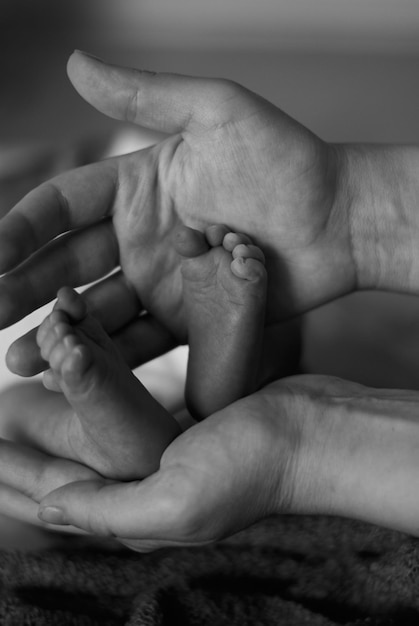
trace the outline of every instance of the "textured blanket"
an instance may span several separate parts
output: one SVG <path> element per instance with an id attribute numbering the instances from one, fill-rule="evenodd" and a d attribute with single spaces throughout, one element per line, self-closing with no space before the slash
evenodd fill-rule
<path id="1" fill-rule="evenodd" d="M 173 625 L 196 626 L 295 626 L 367 625 L 372 626 L 417 626 L 419 622 L 419 541 L 411 537 L 372 526 L 342 519 L 285 516 L 268 520 L 228 540 L 210 547 L 162 551 L 143 555 L 119 549 L 108 550 L 97 546 L 82 546 L 70 539 L 65 549 L 27 553 L 2 551 L 0 555 L 0 625 L 5 626 L 100 626 L 168 626 Z"/>

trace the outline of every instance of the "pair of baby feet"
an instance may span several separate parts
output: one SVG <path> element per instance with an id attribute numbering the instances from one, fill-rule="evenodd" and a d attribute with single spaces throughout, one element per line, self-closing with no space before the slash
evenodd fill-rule
<path id="1" fill-rule="evenodd" d="M 181 432 L 178 423 L 149 393 L 131 371 L 100 323 L 89 313 L 82 296 L 66 286 L 59 291 L 55 309 L 38 328 L 37 341 L 42 356 L 51 368 L 44 373 L 44 384 L 47 389 L 62 392 L 72 408 L 67 431 L 68 442 L 76 457 L 106 477 L 125 480 L 147 476 L 158 469 L 161 456 L 168 445 Z M 183 285 L 183 304 L 188 332 L 189 356 L 185 394 L 187 405 L 194 418 L 201 419 L 256 390 L 262 351 L 267 279 L 263 252 L 246 235 L 232 232 L 224 225 L 212 225 L 202 232 L 184 226 L 177 232 L 173 244 L 180 256 Z"/>

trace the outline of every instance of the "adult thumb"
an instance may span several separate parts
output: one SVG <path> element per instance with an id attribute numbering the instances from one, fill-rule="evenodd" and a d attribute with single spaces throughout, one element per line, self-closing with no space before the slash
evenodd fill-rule
<path id="1" fill-rule="evenodd" d="M 65 485 L 49 493 L 40 503 L 38 515 L 42 521 L 58 525 L 71 525 L 96 535 L 122 538 L 135 541 L 140 549 L 142 541 L 148 543 L 151 539 L 157 547 L 160 542 L 177 544 L 184 542 L 184 538 L 190 534 L 191 522 L 190 517 L 194 510 L 195 495 L 188 487 L 188 483 L 176 476 L 171 478 L 170 472 L 159 471 L 143 480 L 122 483 L 105 480 L 89 480 L 74 482 Z"/>
<path id="2" fill-rule="evenodd" d="M 68 76 L 75 88 L 84 99 L 104 114 L 116 119 L 132 122 L 144 127 L 167 133 L 175 133 L 184 130 L 196 131 L 208 129 L 217 124 L 224 124 L 235 114 L 243 115 L 253 103 L 252 93 L 231 81 L 220 79 L 199 78 L 165 73 L 157 73 L 110 65 L 81 51 L 75 51 L 70 57 L 67 67 Z M 246 98 L 243 94 L 251 96 Z"/>

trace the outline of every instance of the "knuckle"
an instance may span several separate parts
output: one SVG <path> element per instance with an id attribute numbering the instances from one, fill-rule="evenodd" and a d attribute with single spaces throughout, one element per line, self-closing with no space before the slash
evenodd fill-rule
<path id="1" fill-rule="evenodd" d="M 133 123 L 136 123 L 140 118 L 140 112 L 142 108 L 142 103 L 147 93 L 147 89 L 146 87 L 150 85 L 149 80 L 158 79 L 159 75 L 157 72 L 146 70 L 135 70 L 135 76 L 137 79 L 132 85 L 127 88 L 125 112 L 124 113 L 126 121 Z M 140 88 L 144 86 L 144 90 Z"/>
<path id="2" fill-rule="evenodd" d="M 140 107 L 140 91 L 138 87 L 132 87 L 129 92 L 127 96 L 126 102 L 125 117 L 126 121 L 132 123 L 136 122 Z"/>
<path id="3" fill-rule="evenodd" d="M 214 93 L 220 104 L 226 112 L 231 113 L 235 112 L 237 109 L 237 105 L 243 97 L 245 90 L 241 85 L 233 81 L 225 79 L 217 79 Z"/>
<path id="4" fill-rule="evenodd" d="M 39 503 L 50 490 L 50 484 L 49 467 L 47 459 L 40 462 L 37 468 L 33 470 L 31 478 L 24 487 L 24 493 L 35 501 Z"/>
<path id="5" fill-rule="evenodd" d="M 242 96 L 245 91 L 243 87 L 231 80 L 220 78 L 216 79 L 206 79 L 201 85 L 199 100 L 199 118 L 200 122 L 204 127 L 213 129 L 217 127 L 222 127 L 241 111 Z M 193 111 L 190 118 L 197 117 Z"/>
<path id="6" fill-rule="evenodd" d="M 68 199 L 64 192 L 61 188 L 57 180 L 53 179 L 42 184 L 39 189 L 45 192 L 47 196 L 50 195 L 53 199 L 56 210 L 57 223 L 60 225 L 61 233 L 69 229 L 70 208 Z"/>
<path id="7" fill-rule="evenodd" d="M 243 92 L 243 87 L 238 83 L 232 80 L 223 78 L 214 79 L 214 83 L 213 87 L 217 96 L 221 99 L 227 99 L 240 96 Z"/>

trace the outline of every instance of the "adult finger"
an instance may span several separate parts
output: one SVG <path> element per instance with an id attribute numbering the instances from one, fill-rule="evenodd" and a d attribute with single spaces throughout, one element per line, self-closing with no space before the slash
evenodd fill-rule
<path id="1" fill-rule="evenodd" d="M 63 285 L 77 286 L 91 282 L 110 272 L 119 262 L 119 251 L 111 220 L 103 220 L 99 223 L 64 235 L 48 244 L 15 269 L 0 279 L 0 327 L 8 326 L 54 298 L 59 287 Z"/>
<path id="2" fill-rule="evenodd" d="M 118 271 L 91 286 L 83 292 L 83 297 L 87 304 L 89 310 L 101 323 L 109 334 L 116 332 L 137 318 L 141 310 L 141 304 L 133 288 L 126 280 L 122 272 Z M 20 376 L 32 376 L 42 371 L 47 367 L 47 363 L 42 359 L 36 340 L 37 328 L 34 328 L 18 339 L 10 346 L 6 355 L 6 362 L 9 369 Z M 95 240 L 100 231 L 95 231 Z"/>
<path id="3" fill-rule="evenodd" d="M 83 297 L 87 303 L 89 311 L 98 319 L 126 357 L 127 362 L 133 366 L 140 365 L 164 353 L 178 345 L 173 335 L 158 321 L 144 310 L 142 303 L 133 287 L 126 279 L 123 272 L 119 271 L 94 284 L 83 292 Z"/>
<path id="4" fill-rule="evenodd" d="M 142 305 L 134 288 L 127 280 L 121 271 L 118 271 L 89 287 L 83 291 L 83 298 L 87 304 L 89 312 L 101 323 L 110 335 L 124 326 L 139 315 L 142 311 Z"/>
<path id="5" fill-rule="evenodd" d="M 6 485 L 0 484 L 0 514 L 15 520 L 43 528 L 47 530 L 56 531 L 63 533 L 79 534 L 86 535 L 85 531 L 71 526 L 55 526 L 41 521 L 38 516 L 38 503 L 16 490 Z"/>
<path id="6" fill-rule="evenodd" d="M 93 470 L 73 461 L 54 457 L 33 448 L 2 439 L 0 439 L 0 483 L 18 491 L 32 500 L 39 502 L 48 492 L 73 481 L 97 479 L 99 475 Z"/>
<path id="7" fill-rule="evenodd" d="M 168 133 L 175 133 L 186 129 L 193 131 L 210 127 L 215 123 L 222 123 L 228 120 L 233 109 L 236 114 L 245 114 L 251 106 L 250 100 L 236 98 L 245 90 L 231 81 L 215 79 L 207 79 L 163 73 L 158 73 L 114 66 L 77 50 L 70 57 L 67 68 L 69 77 L 77 91 L 93 106 L 110 117 L 135 123 L 148 128 Z"/>
<path id="8" fill-rule="evenodd" d="M 79 480 L 97 478 L 98 474 L 89 468 L 74 462 L 52 457 L 32 448 L 0 439 L 0 513 L 21 521 L 53 530 L 79 534 L 85 534 L 84 530 L 76 528 L 70 525 L 58 528 L 51 524 L 43 522 L 38 518 L 38 503 L 46 493 L 60 485 L 64 485 L 74 480 Z"/>
<path id="9" fill-rule="evenodd" d="M 288 430 L 287 418 L 278 419 L 278 411 L 265 402 L 256 395 L 236 403 L 188 429 L 171 443 L 162 456 L 159 471 L 140 482 L 106 484 L 96 481 L 86 481 L 65 486 L 47 495 L 40 504 L 40 516 L 43 521 L 54 523 L 69 523 L 94 534 L 116 536 L 134 549 L 141 550 L 153 546 L 204 544 L 233 533 L 261 518 L 278 510 L 290 510 L 293 481 L 294 448 Z"/>
<path id="10" fill-rule="evenodd" d="M 86 534 L 84 530 L 68 525 L 64 527 L 56 527 L 52 524 L 42 522 L 38 515 L 38 503 L 50 490 L 74 481 L 95 479 L 99 477 L 95 471 L 78 463 L 53 457 L 27 446 L 0 439 L 0 514 L 28 523 L 52 530 L 57 530 L 74 534 Z"/>
<path id="11" fill-rule="evenodd" d="M 112 212 L 117 178 L 117 162 L 114 158 L 105 161 L 85 166 L 62 174 L 39 186 L 24 197 L 0 222 L 0 274 L 8 271 L 26 259 L 34 252 L 56 236 L 70 230 L 86 226 L 96 222 Z"/>
<path id="12" fill-rule="evenodd" d="M 123 355 L 125 360 L 131 369 L 135 368 L 165 354 L 179 345 L 179 343 L 171 332 L 152 316 L 147 314 L 134 321 L 112 335 L 112 338 Z"/>
<path id="13" fill-rule="evenodd" d="M 97 283 L 83 293 L 90 311 L 98 318 L 112 338 L 128 364 L 132 369 L 165 353 L 177 346 L 178 342 L 171 332 L 152 316 L 143 312 L 139 316 L 142 306 L 135 293 L 125 279 L 120 271 Z M 36 342 L 37 327 L 16 340 L 9 348 L 6 357 L 7 366 L 13 372 L 21 376 L 32 376 L 44 370 L 48 365 L 42 358 Z"/>
<path id="14" fill-rule="evenodd" d="M 99 480 L 77 482 L 57 489 L 49 494 L 41 501 L 39 515 L 42 520 L 49 523 L 71 524 L 93 534 L 123 538 L 135 549 L 141 549 L 143 539 L 157 547 L 162 540 L 165 545 L 174 545 L 206 542 L 212 538 L 207 535 L 207 526 L 211 526 L 215 499 L 218 507 L 220 497 L 224 509 L 226 492 L 231 481 L 231 465 L 230 444 L 218 419 L 213 433 L 211 425 L 214 415 L 182 434 L 169 446 L 163 457 L 169 452 L 169 462 L 162 460 L 160 470 L 141 481 L 109 484 Z M 228 465 L 229 475 L 225 476 L 225 464 Z M 241 432 L 246 431 L 241 424 Z M 210 465 L 213 471 L 207 472 Z"/>
<path id="15" fill-rule="evenodd" d="M 231 482 L 231 477 L 225 477 L 224 483 L 219 471 L 214 478 L 206 472 L 202 476 L 198 470 L 179 459 L 179 463 L 159 471 L 143 480 L 126 483 L 106 483 L 102 480 L 77 482 L 66 485 L 48 494 L 40 503 L 39 516 L 42 521 L 54 524 L 73 525 L 91 534 L 116 538 L 131 549 L 142 552 L 168 547 L 179 547 L 203 545 L 214 542 L 247 526 L 271 512 L 268 507 L 259 507 L 252 495 L 235 492 L 224 485 Z M 251 501 L 243 503 L 246 498 Z M 236 501 L 233 507 L 232 500 Z"/>
<path id="16" fill-rule="evenodd" d="M 0 514 L 24 522 L 40 526 L 43 525 L 37 514 L 39 508 L 37 502 L 9 486 L 0 483 Z"/>
<path id="17" fill-rule="evenodd" d="M 46 496 L 40 503 L 39 518 L 46 523 L 72 525 L 96 535 L 121 538 L 129 546 L 141 551 L 171 545 L 196 545 L 200 543 L 208 543 L 207 539 L 200 540 L 195 535 L 191 515 L 196 507 L 196 494 L 192 496 L 192 482 L 185 476 L 180 475 L 183 470 L 174 469 L 172 473 L 161 471 L 141 481 L 110 484 L 100 480 L 74 482 L 57 489 Z"/>
<path id="18" fill-rule="evenodd" d="M 163 456 L 172 448 L 168 463 L 162 459 L 160 470 L 141 481 L 109 484 L 102 480 L 76 482 L 59 488 L 47 495 L 40 503 L 40 518 L 47 523 L 70 524 L 97 535 L 118 537 L 127 540 L 130 546 L 141 550 L 143 541 L 156 547 L 162 542 L 166 545 L 207 543 L 212 537 L 207 536 L 208 527 L 212 524 L 208 511 L 214 509 L 214 495 L 218 505 L 219 496 L 223 499 L 230 476 L 223 483 L 220 479 L 224 474 L 226 461 L 230 471 L 230 458 L 226 459 L 226 447 L 230 450 L 229 443 L 219 441 L 219 430 L 216 426 L 214 437 L 211 427 L 205 423 L 211 421 L 212 417 L 205 422 L 193 427 L 178 437 L 169 447 Z M 202 431 L 204 431 L 204 445 L 200 444 Z M 215 470 L 207 473 L 209 463 Z M 198 436 L 198 445 L 193 444 Z"/>
<path id="19" fill-rule="evenodd" d="M 145 314 L 110 334 L 115 344 L 122 354 L 129 367 L 133 369 L 168 352 L 177 346 L 178 342 L 172 333 L 152 316 Z M 49 366 L 42 358 L 36 342 L 36 327 L 18 339 L 10 346 L 6 355 L 6 363 L 10 371 L 24 377 L 31 377 L 45 370 Z"/>

